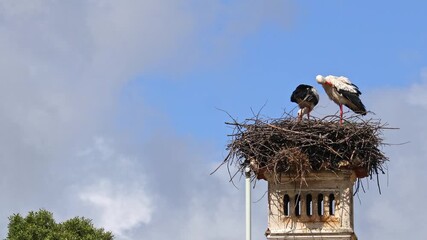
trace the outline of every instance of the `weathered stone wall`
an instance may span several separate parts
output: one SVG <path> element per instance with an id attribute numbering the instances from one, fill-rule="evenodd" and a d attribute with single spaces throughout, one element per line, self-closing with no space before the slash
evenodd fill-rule
<path id="1" fill-rule="evenodd" d="M 353 223 L 353 187 L 356 177 L 353 171 L 327 172 L 328 171 L 312 173 L 305 176 L 303 180 L 288 175 L 280 177 L 282 179 L 271 179 L 267 177 L 269 183 L 268 190 L 269 213 L 267 239 L 283 240 L 288 239 L 292 239 L 296 240 L 300 239 L 325 240 L 329 239 L 342 240 L 348 240 L 355 239 Z"/>

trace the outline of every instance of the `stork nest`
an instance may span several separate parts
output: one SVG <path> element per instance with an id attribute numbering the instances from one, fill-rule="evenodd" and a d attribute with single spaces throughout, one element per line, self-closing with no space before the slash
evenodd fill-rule
<path id="1" fill-rule="evenodd" d="M 275 180 L 280 179 L 280 175 L 288 173 L 301 178 L 309 172 L 325 170 L 334 171 L 353 170 L 359 179 L 369 176 L 385 173 L 385 163 L 388 159 L 379 147 L 386 145 L 381 137 L 383 129 L 393 129 L 377 120 L 364 120 L 356 116 L 347 117 L 343 124 L 339 124 L 339 116 L 330 116 L 320 119 L 297 121 L 294 117 L 289 116 L 281 119 L 261 119 L 257 117 L 240 122 L 235 121 L 226 123 L 234 128 L 231 138 L 231 142 L 227 145 L 228 155 L 219 167 L 226 164 L 230 174 L 231 180 L 249 164 L 253 178 L 264 179 L 268 176 L 273 176 Z M 237 171 L 233 174 L 229 168 L 234 165 L 238 165 Z"/>

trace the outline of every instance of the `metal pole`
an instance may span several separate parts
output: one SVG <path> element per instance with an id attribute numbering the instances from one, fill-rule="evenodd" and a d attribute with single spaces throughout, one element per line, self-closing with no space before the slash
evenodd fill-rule
<path id="1" fill-rule="evenodd" d="M 250 168 L 248 164 L 245 168 L 245 174 L 246 178 L 245 178 L 246 198 L 246 240 L 251 240 L 251 185 L 250 172 Z"/>

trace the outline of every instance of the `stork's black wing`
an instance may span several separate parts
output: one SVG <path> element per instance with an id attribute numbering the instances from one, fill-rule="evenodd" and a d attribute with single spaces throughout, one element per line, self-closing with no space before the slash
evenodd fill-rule
<path id="1" fill-rule="evenodd" d="M 338 90 L 338 93 L 348 100 L 348 103 L 346 104 L 345 105 L 357 114 L 366 115 L 366 109 L 359 96 L 361 93 L 357 88 L 357 92 L 352 92 L 344 90 L 340 89 L 342 90 Z"/>
<path id="2" fill-rule="evenodd" d="M 313 87 L 309 85 L 304 84 L 300 84 L 293 92 L 291 96 L 291 102 L 299 103 L 303 101 L 310 102 L 311 102 L 315 105 L 317 104 L 319 100 L 317 96 L 315 95 L 313 91 Z"/>

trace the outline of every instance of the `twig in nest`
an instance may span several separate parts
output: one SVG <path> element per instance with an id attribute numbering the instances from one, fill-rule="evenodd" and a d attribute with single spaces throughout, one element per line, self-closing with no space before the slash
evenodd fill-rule
<path id="1" fill-rule="evenodd" d="M 290 173 L 304 180 L 304 175 L 312 171 L 327 170 L 335 171 L 344 170 L 354 170 L 359 178 L 376 175 L 384 172 L 384 163 L 389 160 L 379 148 L 384 143 L 381 137 L 383 129 L 393 129 L 377 120 L 372 119 L 364 120 L 357 116 L 352 116 L 346 119 L 343 125 L 339 125 L 339 117 L 333 115 L 322 118 L 314 118 L 310 120 L 298 121 L 289 115 L 284 118 L 274 119 L 261 119 L 258 112 L 253 118 L 238 122 L 227 113 L 233 121 L 225 124 L 233 127 L 233 132 L 230 136 L 231 140 L 227 147 L 229 153 L 220 166 L 227 164 L 227 168 L 234 165 L 238 166 L 237 172 L 242 172 L 242 167 L 245 163 L 251 162 L 252 175 L 263 179 L 266 172 L 275 179 L 280 179 L 280 175 L 284 173 Z M 231 180 L 236 174 L 230 174 Z"/>

